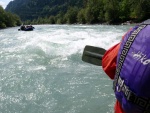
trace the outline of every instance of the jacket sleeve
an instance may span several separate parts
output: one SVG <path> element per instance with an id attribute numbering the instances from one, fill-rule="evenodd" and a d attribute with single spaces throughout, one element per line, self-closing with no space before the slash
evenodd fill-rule
<path id="1" fill-rule="evenodd" d="M 122 41 L 121 40 L 121 42 L 115 45 L 106 51 L 102 59 L 102 67 L 106 74 L 112 79 L 114 79 L 115 75 L 116 67 L 117 57 L 120 46 L 120 45 Z M 131 27 L 126 34 L 122 37 L 122 40 L 123 40 L 127 33 L 131 31 L 132 29 Z"/>
<path id="2" fill-rule="evenodd" d="M 112 79 L 114 79 L 116 69 L 117 55 L 120 47 L 120 43 L 119 43 L 115 45 L 105 52 L 105 53 L 102 59 L 102 67 L 106 74 Z"/>

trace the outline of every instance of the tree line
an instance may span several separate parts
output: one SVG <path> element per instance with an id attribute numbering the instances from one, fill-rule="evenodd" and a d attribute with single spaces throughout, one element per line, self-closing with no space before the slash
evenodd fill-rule
<path id="1" fill-rule="evenodd" d="M 19 25 L 20 23 L 19 17 L 20 17 L 23 23 L 26 24 L 99 24 L 103 23 L 110 24 L 119 24 L 127 21 L 140 22 L 149 18 L 150 16 L 150 0 L 14 0 L 9 3 L 5 10 L 7 11 L 6 13 L 1 7 L 0 10 L 0 20 L 4 20 L 0 22 L 0 26 L 4 27 L 11 26 Z M 8 15 L 13 19 L 9 20 Z M 12 13 L 8 13 L 9 10 Z M 18 15 L 14 15 L 14 13 L 16 14 Z"/>
<path id="2" fill-rule="evenodd" d="M 83 6 L 82 0 L 12 0 L 14 1 L 10 1 L 5 10 L 8 11 L 9 11 L 18 15 L 19 15 L 22 21 L 29 20 L 31 20 L 36 19 L 40 17 L 45 18 L 46 16 L 50 16 L 51 15 L 55 16 L 60 12 L 66 13 L 66 12 L 68 8 L 68 7 L 72 7 L 77 6 L 79 8 Z"/>
<path id="3" fill-rule="evenodd" d="M 112 24 L 116 24 L 121 23 L 127 21 L 140 22 L 149 18 L 150 16 L 150 1 L 148 0 L 82 0 L 83 2 L 83 7 L 73 6 L 68 7 L 67 11 L 66 12 L 60 11 L 55 15 L 47 15 L 44 17 L 40 17 L 40 15 L 37 19 L 29 20 L 25 21 L 26 24 L 68 24 L 99 24 L 103 23 Z"/>
<path id="4" fill-rule="evenodd" d="M 0 30 L 1 28 L 12 27 L 21 25 L 21 21 L 19 17 L 20 16 L 18 16 L 15 14 L 9 13 L 11 12 L 7 12 L 2 8 L 4 7 L 0 6 Z"/>

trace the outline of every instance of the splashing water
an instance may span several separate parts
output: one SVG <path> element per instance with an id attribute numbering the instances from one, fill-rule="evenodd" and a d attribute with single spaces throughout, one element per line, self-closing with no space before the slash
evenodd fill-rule
<path id="1" fill-rule="evenodd" d="M 120 41 L 122 36 L 131 26 L 118 26 L 96 25 L 35 25 L 35 30 L 30 32 L 20 31 L 19 32 L 17 27 L 0 30 L 0 113 L 113 113 L 113 108 L 115 100 L 112 88 L 112 82 L 106 75 L 103 71 L 101 67 L 99 67 L 86 63 L 81 60 L 83 50 L 86 45 L 90 45 L 100 47 L 107 49 Z"/>

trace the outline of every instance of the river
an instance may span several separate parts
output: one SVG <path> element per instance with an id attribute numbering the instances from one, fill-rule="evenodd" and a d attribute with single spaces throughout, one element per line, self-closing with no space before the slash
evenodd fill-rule
<path id="1" fill-rule="evenodd" d="M 34 31 L 18 31 L 18 27 L 9 28 L 0 30 L 0 113 L 113 113 L 113 109 L 115 101 L 114 94 L 112 88 L 112 82 L 109 78 L 103 71 L 101 66 L 97 66 L 86 63 L 81 60 L 82 56 L 83 50 L 86 45 L 90 45 L 105 48 L 106 50 L 121 40 L 121 38 L 131 26 L 123 25 L 65 25 L 32 25 L 35 27 Z"/>

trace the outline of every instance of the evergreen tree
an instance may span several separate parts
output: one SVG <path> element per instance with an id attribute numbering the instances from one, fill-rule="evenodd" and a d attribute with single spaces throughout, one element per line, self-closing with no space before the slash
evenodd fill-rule
<path id="1" fill-rule="evenodd" d="M 121 0 L 119 3 L 120 8 L 119 9 L 119 17 L 123 23 L 124 20 L 125 21 L 130 20 L 130 0 Z"/>
<path id="2" fill-rule="evenodd" d="M 77 22 L 81 24 L 85 24 L 86 23 L 85 16 L 85 9 L 81 9 L 78 13 L 77 18 Z"/>
<path id="3" fill-rule="evenodd" d="M 150 1 L 148 0 L 132 0 L 130 1 L 131 9 L 131 16 L 132 18 L 136 18 L 138 22 L 139 21 L 144 20 L 148 18 L 149 18 L 150 14 Z"/>
<path id="4" fill-rule="evenodd" d="M 120 21 L 119 18 L 119 1 L 117 0 L 104 0 L 105 8 L 105 20 L 110 23 L 116 23 Z"/>
<path id="5" fill-rule="evenodd" d="M 77 19 L 78 9 L 77 7 L 70 7 L 65 15 L 65 17 L 67 21 L 68 25 L 69 24 L 77 23 Z"/>

